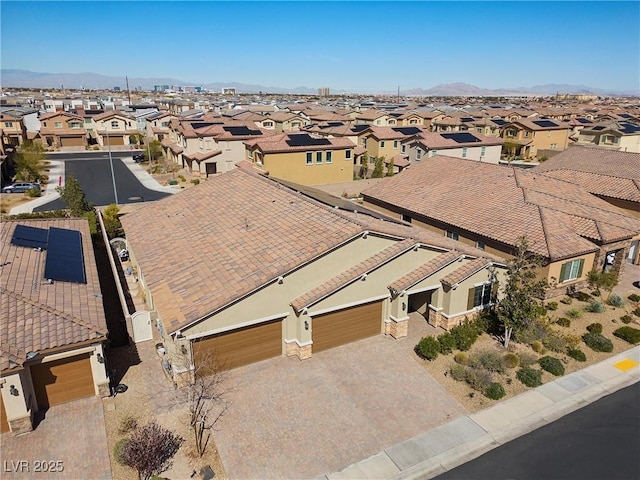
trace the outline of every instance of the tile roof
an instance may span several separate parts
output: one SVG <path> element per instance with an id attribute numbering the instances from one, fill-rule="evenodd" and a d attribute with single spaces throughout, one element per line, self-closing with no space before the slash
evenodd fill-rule
<path id="1" fill-rule="evenodd" d="M 454 286 L 458 284 L 492 263 L 485 258 L 480 257 L 473 260 L 462 265 L 442 278 L 441 281 L 442 283 L 450 286 Z"/>
<path id="2" fill-rule="evenodd" d="M 366 136 L 371 136 L 379 140 L 386 140 L 403 139 L 410 138 L 416 136 L 413 134 L 409 135 L 402 133 L 403 132 L 396 129 L 399 127 L 381 127 L 373 126 L 368 129 Z M 423 131 L 421 126 L 416 126 L 415 128 Z"/>
<path id="3" fill-rule="evenodd" d="M 352 141 L 347 138 L 343 138 L 312 136 L 312 138 L 321 138 L 326 139 L 329 143 L 325 145 L 309 145 L 293 146 L 288 144 L 291 135 L 301 135 L 298 133 L 284 133 L 275 135 L 262 137 L 245 141 L 245 145 L 252 149 L 258 149 L 265 153 L 276 153 L 287 152 L 310 151 L 324 150 L 345 149 L 350 149 L 356 146 Z"/>
<path id="4" fill-rule="evenodd" d="M 424 132 L 416 139 L 412 141 L 423 146 L 426 149 L 446 149 L 450 148 L 475 147 L 498 145 L 502 145 L 504 142 L 504 138 L 486 136 L 475 132 L 458 132 L 461 133 L 469 133 L 475 137 L 480 141 L 476 142 L 457 143 L 453 138 L 442 137 L 442 134 L 453 133 L 457 132 Z"/>
<path id="5" fill-rule="evenodd" d="M 356 116 L 357 119 L 368 120 L 375 120 L 382 117 L 387 115 L 387 113 L 382 111 L 380 111 L 373 109 L 369 109 L 363 111 Z"/>
<path id="6" fill-rule="evenodd" d="M 462 254 L 456 250 L 450 250 L 450 251 L 442 253 L 396 280 L 389 285 L 392 295 L 396 295 L 403 291 L 408 289 L 417 283 L 430 276 L 452 263 L 463 257 Z"/>

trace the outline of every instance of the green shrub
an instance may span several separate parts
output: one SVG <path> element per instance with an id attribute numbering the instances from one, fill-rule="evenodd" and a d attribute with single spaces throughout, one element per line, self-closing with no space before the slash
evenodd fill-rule
<path id="1" fill-rule="evenodd" d="M 624 324 L 628 324 L 632 322 L 632 317 L 629 315 L 628 314 L 621 316 L 620 319 Z"/>
<path id="2" fill-rule="evenodd" d="M 570 305 L 572 303 L 573 299 L 570 297 L 565 297 L 559 301 L 563 303 L 563 304 Z"/>
<path id="3" fill-rule="evenodd" d="M 122 457 L 122 453 L 124 448 L 126 444 L 129 440 L 129 438 L 122 438 L 116 442 L 113 448 L 113 454 L 115 459 L 119 464 L 124 465 L 126 465 L 125 464 Z"/>
<path id="4" fill-rule="evenodd" d="M 584 362 L 586 361 L 586 357 L 585 353 L 581 350 L 577 348 L 570 348 L 567 350 L 567 354 L 572 358 L 580 362 Z"/>
<path id="5" fill-rule="evenodd" d="M 605 311 L 605 307 L 603 303 L 600 301 L 593 299 L 595 300 L 592 300 L 584 307 L 586 311 L 593 313 L 601 313 Z"/>
<path id="6" fill-rule="evenodd" d="M 41 190 L 39 189 L 33 188 L 35 189 L 30 189 L 26 190 L 25 194 L 30 197 L 32 198 L 41 196 Z"/>
<path id="7" fill-rule="evenodd" d="M 555 332 L 549 332 L 549 335 L 542 340 L 542 343 L 547 349 L 558 353 L 565 352 L 567 347 L 567 340 L 561 335 Z"/>
<path id="8" fill-rule="evenodd" d="M 540 358 L 538 362 L 542 369 L 556 376 L 564 375 L 565 371 L 564 367 L 559 359 L 554 357 L 549 356 L 545 356 Z"/>
<path id="9" fill-rule="evenodd" d="M 505 396 L 506 392 L 501 384 L 496 382 L 492 382 L 489 386 L 484 392 L 485 396 L 493 400 L 498 400 Z"/>
<path id="10" fill-rule="evenodd" d="M 546 305 L 547 310 L 549 310 L 554 311 L 558 309 L 558 302 L 554 301 L 550 302 L 549 301 Z"/>
<path id="11" fill-rule="evenodd" d="M 457 364 L 452 364 L 449 370 L 449 373 L 452 378 L 457 381 L 466 381 L 467 369 L 464 365 L 459 364 L 455 363 Z"/>
<path id="12" fill-rule="evenodd" d="M 582 313 L 576 308 L 572 308 L 567 311 L 566 314 L 570 319 L 579 319 L 582 315 Z"/>
<path id="13" fill-rule="evenodd" d="M 531 346 L 532 350 L 537 353 L 541 353 L 543 349 L 543 345 L 541 341 L 535 340 L 537 341 L 533 341 L 530 346 Z"/>
<path id="14" fill-rule="evenodd" d="M 547 327 L 546 322 L 538 318 L 537 320 L 530 322 L 527 327 L 514 330 L 513 336 L 515 341 L 525 344 L 530 344 L 535 341 L 539 341 L 543 339 L 547 334 Z"/>
<path id="15" fill-rule="evenodd" d="M 523 367 L 527 367 L 536 363 L 537 363 L 537 356 L 529 352 L 521 352 L 518 356 L 520 360 L 520 366 Z"/>
<path id="16" fill-rule="evenodd" d="M 615 307 L 623 307 L 624 305 L 624 299 L 620 296 L 616 294 L 614 294 L 609 297 L 608 302 L 611 305 Z"/>
<path id="17" fill-rule="evenodd" d="M 464 351 L 468 351 L 478 338 L 478 334 L 477 330 L 474 325 L 469 323 L 465 323 L 454 327 L 449 331 L 455 340 L 457 349 Z"/>
<path id="18" fill-rule="evenodd" d="M 440 345 L 440 350 L 439 350 L 441 354 L 447 354 L 451 353 L 456 346 L 456 342 L 453 336 L 449 332 L 445 332 L 437 337 L 438 341 Z"/>
<path id="19" fill-rule="evenodd" d="M 200 180 L 196 178 L 194 178 L 190 180 L 191 183 L 195 185 L 198 185 L 200 182 Z"/>
<path id="20" fill-rule="evenodd" d="M 516 377 L 519 380 L 525 385 L 529 387 L 536 387 L 542 385 L 541 377 L 542 373 L 541 371 L 527 366 L 528 367 L 523 367 L 518 370 Z"/>
<path id="21" fill-rule="evenodd" d="M 492 372 L 503 373 L 506 371 L 506 365 L 503 357 L 499 352 L 492 350 L 482 350 L 470 355 L 469 361 L 468 365 L 473 368 L 481 369 L 485 369 Z"/>
<path id="22" fill-rule="evenodd" d="M 184 175 L 180 174 L 179 173 L 178 178 L 181 182 L 186 182 L 186 177 L 185 179 Z"/>
<path id="23" fill-rule="evenodd" d="M 174 179 L 172 179 L 168 181 L 168 185 L 177 185 L 178 183 L 178 181 Z"/>
<path id="24" fill-rule="evenodd" d="M 473 389 L 478 391 L 483 392 L 488 388 L 493 381 L 492 373 L 487 370 L 471 368 L 467 368 L 466 376 L 465 380 Z"/>
<path id="25" fill-rule="evenodd" d="M 457 352 L 454 356 L 454 361 L 458 364 L 465 365 L 468 363 L 469 359 L 469 355 L 465 352 Z"/>
<path id="26" fill-rule="evenodd" d="M 515 368 L 519 366 L 520 364 L 520 359 L 517 354 L 511 353 L 506 353 L 503 358 L 506 366 L 508 368 Z"/>
<path id="27" fill-rule="evenodd" d="M 598 333 L 588 333 L 583 335 L 583 340 L 588 347 L 597 352 L 613 352 L 613 345 L 611 340 Z"/>
<path id="28" fill-rule="evenodd" d="M 419 342 L 417 346 L 417 351 L 420 356 L 428 360 L 432 360 L 437 358 L 440 348 L 440 344 L 436 338 L 428 336 L 429 337 L 423 337 Z"/>
<path id="29" fill-rule="evenodd" d="M 629 326 L 623 326 L 614 331 L 613 335 L 627 342 L 632 344 L 636 344 L 640 342 L 640 330 Z"/>
<path id="30" fill-rule="evenodd" d="M 630 295 L 627 298 L 632 302 L 640 302 L 640 295 L 635 293 Z"/>
<path id="31" fill-rule="evenodd" d="M 602 324 L 598 323 L 593 323 L 589 325 L 586 328 L 589 333 L 601 334 L 603 328 Z"/>
<path id="32" fill-rule="evenodd" d="M 571 323 L 570 319 L 563 317 L 561 317 L 557 319 L 555 323 L 560 326 L 565 327 L 570 327 Z"/>
<path id="33" fill-rule="evenodd" d="M 631 313 L 635 315 L 636 316 L 640 317 L 640 307 L 638 307 L 634 309 Z"/>

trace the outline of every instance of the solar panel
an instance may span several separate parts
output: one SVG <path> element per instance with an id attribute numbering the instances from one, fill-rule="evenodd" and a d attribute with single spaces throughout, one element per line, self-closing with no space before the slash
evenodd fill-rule
<path id="1" fill-rule="evenodd" d="M 423 130 L 417 127 L 396 127 L 391 129 L 395 131 L 403 134 L 404 135 L 414 135 L 419 133 Z"/>
<path id="2" fill-rule="evenodd" d="M 303 146 L 309 146 L 330 145 L 331 143 L 329 139 L 323 138 L 314 138 L 307 134 L 289 134 L 286 143 L 290 146 L 294 147 Z"/>
<path id="3" fill-rule="evenodd" d="M 543 128 L 550 127 L 554 127 L 558 126 L 557 124 L 551 121 L 547 120 L 540 120 L 531 122 L 538 126 Z"/>
<path id="4" fill-rule="evenodd" d="M 86 283 L 86 278 L 84 260 L 82 245 L 82 237 L 79 231 L 50 227 L 48 238 L 48 250 L 45 265 L 44 278 L 59 281 L 65 281 L 77 283 Z"/>
<path id="5" fill-rule="evenodd" d="M 440 135 L 444 138 L 453 140 L 457 143 L 474 143 L 482 141 L 470 133 L 466 132 L 456 132 L 454 133 L 443 133 Z"/>
<path id="6" fill-rule="evenodd" d="M 591 128 L 593 129 L 591 130 L 598 131 L 603 130 L 607 127 L 603 126 L 595 126 Z"/>
<path id="7" fill-rule="evenodd" d="M 619 114 L 620 117 L 630 119 L 635 118 L 631 115 L 626 113 L 621 113 L 623 114 Z"/>
<path id="8" fill-rule="evenodd" d="M 353 125 L 351 129 L 354 133 L 359 133 L 365 130 L 371 126 L 366 124 L 361 124 L 359 125 Z"/>
<path id="9" fill-rule="evenodd" d="M 47 242 L 49 231 L 46 229 L 39 228 L 22 225 L 17 225 L 15 229 L 11 240 L 11 244 L 30 248 L 36 248 L 47 249 Z"/>
<path id="10" fill-rule="evenodd" d="M 246 126 L 224 126 L 222 129 L 234 136 L 260 135 L 263 133 L 259 130 L 251 129 Z"/>
<path id="11" fill-rule="evenodd" d="M 492 121 L 499 126 L 502 126 L 508 123 L 508 122 L 502 119 L 493 119 L 490 121 Z"/>
<path id="12" fill-rule="evenodd" d="M 475 121 L 475 119 L 471 117 L 464 117 L 460 119 L 463 122 L 471 122 Z"/>
<path id="13" fill-rule="evenodd" d="M 621 123 L 623 133 L 635 133 L 639 131 L 640 131 L 640 126 L 632 123 Z"/>
<path id="14" fill-rule="evenodd" d="M 193 129 L 198 129 L 207 127 L 215 125 L 221 123 L 207 122 L 194 122 L 190 124 Z"/>
<path id="15" fill-rule="evenodd" d="M 330 127 L 335 127 L 342 126 L 345 124 L 342 122 L 337 121 L 335 122 L 329 122 L 326 124 Z"/>
<path id="16" fill-rule="evenodd" d="M 576 120 L 581 123 L 586 124 L 592 123 L 591 121 L 585 118 L 577 118 Z"/>

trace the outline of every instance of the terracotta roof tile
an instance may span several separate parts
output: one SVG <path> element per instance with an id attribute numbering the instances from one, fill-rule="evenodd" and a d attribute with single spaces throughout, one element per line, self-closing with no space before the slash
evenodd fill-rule
<path id="1" fill-rule="evenodd" d="M 440 254 L 424 264 L 406 274 L 390 284 L 389 287 L 393 294 L 397 294 L 411 287 L 417 283 L 430 276 L 452 263 L 463 257 L 459 251 L 453 250 L 441 254 Z"/>
<path id="2" fill-rule="evenodd" d="M 458 284 L 484 268 L 491 263 L 488 259 L 481 257 L 465 263 L 458 268 L 441 279 L 441 283 L 451 286 Z"/>

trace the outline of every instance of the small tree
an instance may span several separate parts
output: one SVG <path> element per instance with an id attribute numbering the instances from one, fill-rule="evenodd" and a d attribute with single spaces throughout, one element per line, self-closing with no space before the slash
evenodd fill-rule
<path id="1" fill-rule="evenodd" d="M 30 141 L 25 141 L 17 150 L 17 154 L 15 158 L 16 174 L 16 179 L 29 182 L 41 182 L 46 166 L 45 162 L 46 156 L 45 150 L 41 143 Z"/>
<path id="2" fill-rule="evenodd" d="M 367 152 L 366 152 L 362 154 L 360 161 L 360 169 L 359 176 L 364 179 L 368 178 L 367 177 L 368 170 L 369 160 Z"/>
<path id="3" fill-rule="evenodd" d="M 394 162 L 393 158 L 388 162 L 387 167 L 386 177 L 390 177 L 394 175 Z"/>
<path id="4" fill-rule="evenodd" d="M 147 150 L 146 148 L 144 152 L 144 156 L 146 161 L 156 161 L 162 154 L 162 145 L 160 141 L 156 140 L 152 140 L 149 144 Z"/>
<path id="5" fill-rule="evenodd" d="M 69 174 L 66 178 L 66 182 L 64 187 L 57 187 L 56 189 L 67 206 L 72 216 L 77 217 L 82 216 L 83 213 L 91 211 L 91 207 L 86 199 L 84 191 L 73 174 Z"/>
<path id="6" fill-rule="evenodd" d="M 110 239 L 115 237 L 122 236 L 123 232 L 122 226 L 119 219 L 118 215 L 119 209 L 116 204 L 112 204 L 105 208 L 102 214 L 105 228 L 107 234 Z"/>
<path id="7" fill-rule="evenodd" d="M 129 136 L 130 138 L 130 143 L 140 145 L 143 143 L 143 139 L 144 139 L 143 135 L 140 133 L 134 133 Z"/>
<path id="8" fill-rule="evenodd" d="M 152 475 L 156 475 L 165 471 L 171 466 L 173 458 L 183 443 L 183 438 L 153 421 L 148 424 L 134 430 L 130 438 L 126 439 L 119 452 L 119 460 L 125 465 L 135 469 L 140 479 L 148 480 Z"/>
<path id="9" fill-rule="evenodd" d="M 374 163 L 374 169 L 372 174 L 372 178 L 382 178 L 384 175 L 384 162 L 385 158 L 384 156 L 382 157 L 376 157 Z"/>
<path id="10" fill-rule="evenodd" d="M 539 279 L 537 275 L 537 268 L 542 265 L 542 260 L 539 256 L 528 253 L 528 243 L 525 237 L 521 237 L 517 250 L 516 256 L 507 263 L 506 276 L 502 292 L 502 298 L 497 307 L 498 319 L 504 329 L 504 347 L 507 348 L 513 331 L 526 328 L 539 316 L 545 291 L 548 285 L 546 279 Z"/>
<path id="11" fill-rule="evenodd" d="M 612 294 L 613 290 L 619 281 L 617 272 L 613 271 L 603 272 L 594 269 L 589 272 L 588 277 L 588 283 L 590 287 L 598 290 L 603 289 L 608 292 L 607 301 L 609 300 Z"/>

